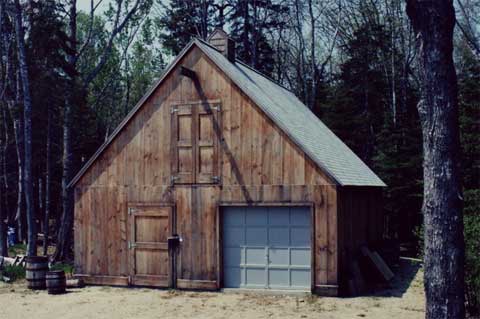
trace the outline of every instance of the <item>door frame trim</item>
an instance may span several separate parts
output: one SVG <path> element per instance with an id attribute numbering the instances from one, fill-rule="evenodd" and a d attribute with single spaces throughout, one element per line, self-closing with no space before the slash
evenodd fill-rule
<path id="1" fill-rule="evenodd" d="M 266 207 L 270 206 L 285 207 L 305 207 L 309 208 L 311 217 L 311 224 L 310 226 L 311 230 L 310 234 L 311 252 L 311 278 L 310 291 L 312 294 L 315 290 L 315 282 L 316 278 L 315 275 L 316 271 L 315 266 L 315 253 L 316 249 L 315 236 L 316 229 L 315 224 L 316 221 L 315 216 L 315 203 L 312 201 L 288 202 L 275 201 L 269 202 L 262 202 L 222 201 L 217 204 L 217 232 L 218 244 L 217 242 L 218 250 L 217 256 L 218 264 L 218 274 L 219 288 L 224 289 L 223 252 L 223 240 L 222 236 L 223 232 L 223 212 L 225 207 Z"/>

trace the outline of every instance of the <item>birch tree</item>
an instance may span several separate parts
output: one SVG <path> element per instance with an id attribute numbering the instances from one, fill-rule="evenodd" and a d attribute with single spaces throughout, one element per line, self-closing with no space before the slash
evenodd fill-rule
<path id="1" fill-rule="evenodd" d="M 27 256 L 34 256 L 37 254 L 36 243 L 35 209 L 33 199 L 32 157 L 32 103 L 30 93 L 30 87 L 27 60 L 24 39 L 24 32 L 22 22 L 22 9 L 19 0 L 15 0 L 15 28 L 17 49 L 18 67 L 22 86 L 24 113 L 24 179 L 25 191 L 26 217 L 28 230 L 27 235 Z"/>

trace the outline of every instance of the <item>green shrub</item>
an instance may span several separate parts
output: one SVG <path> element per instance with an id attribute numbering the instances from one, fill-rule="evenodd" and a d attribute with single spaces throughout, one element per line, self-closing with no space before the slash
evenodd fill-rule
<path id="1" fill-rule="evenodd" d="M 73 265 L 66 263 L 59 263 L 52 265 L 50 268 L 50 270 L 62 270 L 66 273 L 64 274 L 73 274 L 73 273 L 74 268 Z"/>
<path id="2" fill-rule="evenodd" d="M 7 276 L 10 280 L 10 282 L 12 282 L 16 280 L 25 278 L 25 268 L 21 266 L 8 265 L 4 267 L 3 268 L 1 272 L 2 276 L 2 279 Z"/>

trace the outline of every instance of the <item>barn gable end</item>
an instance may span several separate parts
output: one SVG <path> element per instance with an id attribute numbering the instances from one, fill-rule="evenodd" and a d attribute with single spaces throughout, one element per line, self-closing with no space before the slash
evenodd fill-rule
<path id="1" fill-rule="evenodd" d="M 226 218 L 239 206 L 247 215 L 256 210 L 269 217 L 272 211 L 292 210 L 290 214 L 310 213 L 310 240 L 308 246 L 310 265 L 306 266 L 311 277 L 311 290 L 336 295 L 341 278 L 339 271 L 344 253 L 343 241 L 345 229 L 338 221 L 347 214 L 345 207 L 338 204 L 341 184 L 331 171 L 318 165 L 318 159 L 298 142 L 298 134 L 286 127 L 252 96 L 238 79 L 234 80 L 208 50 L 216 50 L 199 40 L 194 40 L 174 62 L 156 85 L 140 102 L 126 119 L 71 183 L 75 188 L 75 266 L 78 276 L 91 283 L 118 285 L 147 285 L 199 289 L 217 289 L 229 284 L 223 245 Z M 179 233 L 182 239 L 177 248 L 167 247 L 167 238 Z M 243 65 L 238 67 L 250 78 L 261 75 Z M 197 80 L 182 74 L 182 67 L 194 73 Z M 148 233 L 150 244 L 141 243 L 141 233 Z M 285 230 L 298 226 L 284 224 Z M 294 272 L 290 264 L 284 271 Z M 306 253 L 307 247 L 296 247 Z M 378 191 L 378 187 L 366 187 L 373 190 Z"/>

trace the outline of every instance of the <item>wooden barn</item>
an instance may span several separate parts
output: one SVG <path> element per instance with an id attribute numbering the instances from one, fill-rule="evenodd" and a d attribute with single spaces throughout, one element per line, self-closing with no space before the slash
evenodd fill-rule
<path id="1" fill-rule="evenodd" d="M 193 39 L 170 65 L 156 84 L 152 87 L 72 181 L 69 186 L 75 188 L 75 216 L 74 229 L 75 273 L 89 283 L 94 284 L 168 287 L 207 290 L 246 288 L 311 291 L 320 294 L 337 295 L 349 272 L 349 265 L 362 245 L 380 242 L 383 233 L 382 194 L 383 182 L 290 91 L 235 58 L 235 44 L 224 31 L 216 29 L 207 41 Z"/>

